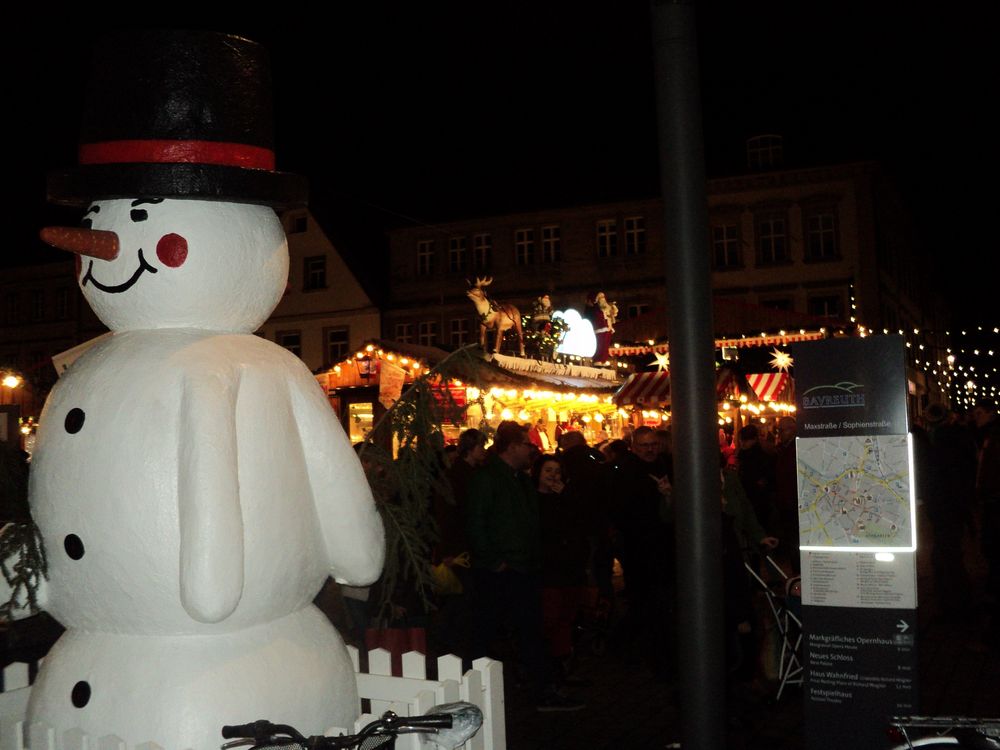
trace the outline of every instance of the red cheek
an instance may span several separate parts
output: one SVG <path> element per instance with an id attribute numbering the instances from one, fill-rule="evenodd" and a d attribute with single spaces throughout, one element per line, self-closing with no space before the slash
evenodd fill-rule
<path id="1" fill-rule="evenodd" d="M 174 268 L 181 266 L 186 260 L 188 252 L 188 245 L 186 239 L 177 234 L 172 233 L 162 236 L 156 245 L 156 253 L 159 260 L 166 266 Z"/>

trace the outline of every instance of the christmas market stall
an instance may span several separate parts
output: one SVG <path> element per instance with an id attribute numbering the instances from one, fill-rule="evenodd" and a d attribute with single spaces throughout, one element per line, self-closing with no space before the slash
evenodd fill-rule
<path id="1" fill-rule="evenodd" d="M 442 414 L 442 431 L 447 442 L 453 442 L 465 427 L 490 428 L 508 418 L 536 427 L 543 447 L 553 449 L 561 430 L 580 429 L 592 443 L 621 435 L 623 422 L 611 397 L 622 382 L 618 370 L 571 363 L 559 363 L 484 352 L 475 345 L 450 354 L 438 348 L 384 340 L 372 340 L 344 361 L 317 376 L 352 442 L 363 441 L 386 412 L 419 377 L 430 377 Z"/>
<path id="2" fill-rule="evenodd" d="M 718 419 L 720 427 L 732 424 L 734 431 L 753 421 L 768 427 L 779 417 L 794 412 L 794 381 L 789 372 L 793 359 L 780 348 L 801 341 L 819 340 L 827 336 L 824 331 L 802 331 L 795 333 L 719 339 L 715 343 L 717 352 L 716 387 L 718 402 Z M 626 360 L 634 361 L 652 355 L 655 359 L 646 366 L 656 367 L 656 371 L 636 372 L 630 375 L 615 394 L 613 401 L 623 415 L 628 414 L 634 425 L 665 426 L 670 422 L 670 403 L 669 344 L 650 342 L 644 345 L 618 346 L 611 349 L 611 356 L 621 364 Z"/>

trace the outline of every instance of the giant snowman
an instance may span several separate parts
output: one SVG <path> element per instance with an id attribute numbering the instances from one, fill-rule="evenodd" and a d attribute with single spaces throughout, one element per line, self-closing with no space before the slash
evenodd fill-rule
<path id="1" fill-rule="evenodd" d="M 274 170 L 267 68 L 262 49 L 247 40 L 203 32 L 131 32 L 112 36 L 98 49 L 85 112 L 79 167 L 49 176 L 49 199 L 84 208 L 83 228 L 44 230 L 44 239 L 79 254 L 78 280 L 85 298 L 113 334 L 91 348 L 64 373 L 43 410 L 31 477 L 31 504 L 48 552 L 50 578 L 44 607 L 68 629 L 49 654 L 32 690 L 27 718 L 63 731 L 78 727 L 93 737 L 115 734 L 129 743 L 154 742 L 170 750 L 218 747 L 221 725 L 267 717 L 313 733 L 352 722 L 359 710 L 354 674 L 342 639 L 311 602 L 328 574 L 345 583 L 367 585 L 379 576 L 384 554 L 383 530 L 360 465 L 320 389 L 303 363 L 281 347 L 253 335 L 287 288 L 287 243 L 274 208 L 304 202 L 303 180 Z"/>

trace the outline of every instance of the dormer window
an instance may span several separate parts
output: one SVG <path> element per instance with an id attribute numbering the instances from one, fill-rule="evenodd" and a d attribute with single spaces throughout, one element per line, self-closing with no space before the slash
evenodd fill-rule
<path id="1" fill-rule="evenodd" d="M 783 165 L 783 137 L 775 134 L 766 134 L 752 137 L 747 140 L 747 160 L 748 168 L 752 170 L 764 170 L 773 169 Z"/>

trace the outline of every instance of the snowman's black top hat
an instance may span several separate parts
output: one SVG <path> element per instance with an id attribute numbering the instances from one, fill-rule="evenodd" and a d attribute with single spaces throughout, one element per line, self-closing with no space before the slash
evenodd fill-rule
<path id="1" fill-rule="evenodd" d="M 204 31 L 133 30 L 109 33 L 95 52 L 94 65 L 86 98 L 77 168 L 52 172 L 48 178 L 49 201 L 79 206 L 95 199 L 141 196 L 191 198 L 264 204 L 282 208 L 306 203 L 307 187 L 304 177 L 275 171 L 273 143 L 271 84 L 267 54 L 260 45 L 242 38 Z"/>

